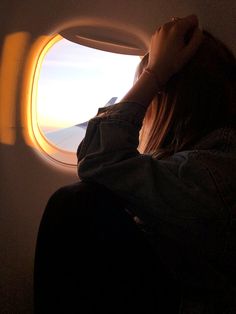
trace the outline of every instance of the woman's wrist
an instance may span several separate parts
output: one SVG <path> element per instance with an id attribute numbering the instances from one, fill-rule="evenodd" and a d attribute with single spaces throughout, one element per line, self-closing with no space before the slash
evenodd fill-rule
<path id="1" fill-rule="evenodd" d="M 137 81 L 136 81 L 132 87 L 124 97 L 121 101 L 130 102 L 136 102 L 141 104 L 145 106 L 146 107 L 150 104 L 154 97 L 162 90 L 163 86 L 160 82 L 160 85 L 157 79 L 147 71 L 144 70 Z"/>

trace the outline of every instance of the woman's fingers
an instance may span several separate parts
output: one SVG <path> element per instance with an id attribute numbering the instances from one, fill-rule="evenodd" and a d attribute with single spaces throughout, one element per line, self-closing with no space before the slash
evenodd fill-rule
<path id="1" fill-rule="evenodd" d="M 183 33 L 191 29 L 198 27 L 198 19 L 196 15 L 189 15 L 184 18 L 180 18 L 175 21 L 176 25 L 176 26 L 181 33 Z"/>
<path id="2" fill-rule="evenodd" d="M 193 56 L 200 44 L 202 40 L 202 33 L 198 27 L 198 19 L 196 15 L 190 15 L 184 18 L 175 18 L 171 20 L 173 21 L 167 23 L 162 26 L 159 31 L 156 31 L 152 37 L 150 48 L 149 59 L 148 67 L 152 70 L 156 72 L 157 76 L 159 75 L 160 78 L 163 82 L 168 80 L 171 76 L 181 69 L 186 62 Z"/>
<path id="3" fill-rule="evenodd" d="M 195 53 L 199 47 L 202 41 L 203 37 L 202 31 L 198 28 L 198 19 L 196 15 L 190 15 L 185 18 L 178 21 L 178 25 L 176 25 L 178 28 L 179 35 L 182 37 L 182 41 L 184 46 L 177 59 L 178 62 L 180 67 L 184 65 Z"/>
<path id="4" fill-rule="evenodd" d="M 183 59 L 183 62 L 184 64 L 186 60 L 187 62 L 195 53 L 199 47 L 203 39 L 203 35 L 201 30 L 199 28 L 195 28 L 190 39 L 188 43 L 185 47 L 182 55 Z"/>

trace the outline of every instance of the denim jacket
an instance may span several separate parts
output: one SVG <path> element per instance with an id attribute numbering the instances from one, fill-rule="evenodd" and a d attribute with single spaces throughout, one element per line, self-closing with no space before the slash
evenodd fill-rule
<path id="1" fill-rule="evenodd" d="M 78 173 L 81 180 L 92 180 L 105 186 L 114 192 L 126 201 L 129 209 L 145 223 L 149 237 L 160 257 L 180 283 L 183 297 L 179 314 L 211 314 L 236 313 L 236 160 L 236 129 L 232 127 L 225 127 L 214 131 L 203 138 L 190 150 L 179 152 L 165 159 L 158 160 L 150 155 L 140 154 L 137 149 L 139 141 L 139 133 L 146 110 L 141 104 L 129 102 L 122 102 L 112 106 L 100 109 L 97 116 L 90 120 L 85 137 L 78 149 Z"/>

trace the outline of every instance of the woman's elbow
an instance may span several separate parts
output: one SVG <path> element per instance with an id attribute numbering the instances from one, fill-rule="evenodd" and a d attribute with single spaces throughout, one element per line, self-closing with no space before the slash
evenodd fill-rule
<path id="1" fill-rule="evenodd" d="M 77 165 L 77 172 L 79 179 L 80 181 L 81 179 L 81 181 L 87 177 L 87 169 L 86 164 L 84 168 L 84 159 L 80 161 L 79 161 Z"/>
<path id="2" fill-rule="evenodd" d="M 90 161 L 85 158 L 78 162 L 77 168 L 77 172 L 78 176 L 81 181 L 83 180 L 92 179 L 95 175 L 97 172 L 97 167 L 94 163 Z"/>

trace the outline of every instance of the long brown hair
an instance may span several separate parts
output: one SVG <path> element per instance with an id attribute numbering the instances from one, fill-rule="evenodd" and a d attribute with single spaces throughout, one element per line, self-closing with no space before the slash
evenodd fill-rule
<path id="1" fill-rule="evenodd" d="M 151 154 L 159 158 L 166 157 L 174 153 L 191 147 L 202 137 L 211 131 L 227 124 L 231 120 L 235 119 L 236 107 L 235 101 L 236 61 L 232 52 L 220 41 L 206 31 L 203 31 L 204 39 L 196 54 L 184 68 L 170 79 L 162 92 L 157 94 L 147 110 L 140 133 L 140 139 L 139 152 Z M 148 61 L 148 53 L 143 58 L 137 70 L 136 77 L 140 75 L 147 65 Z"/>

